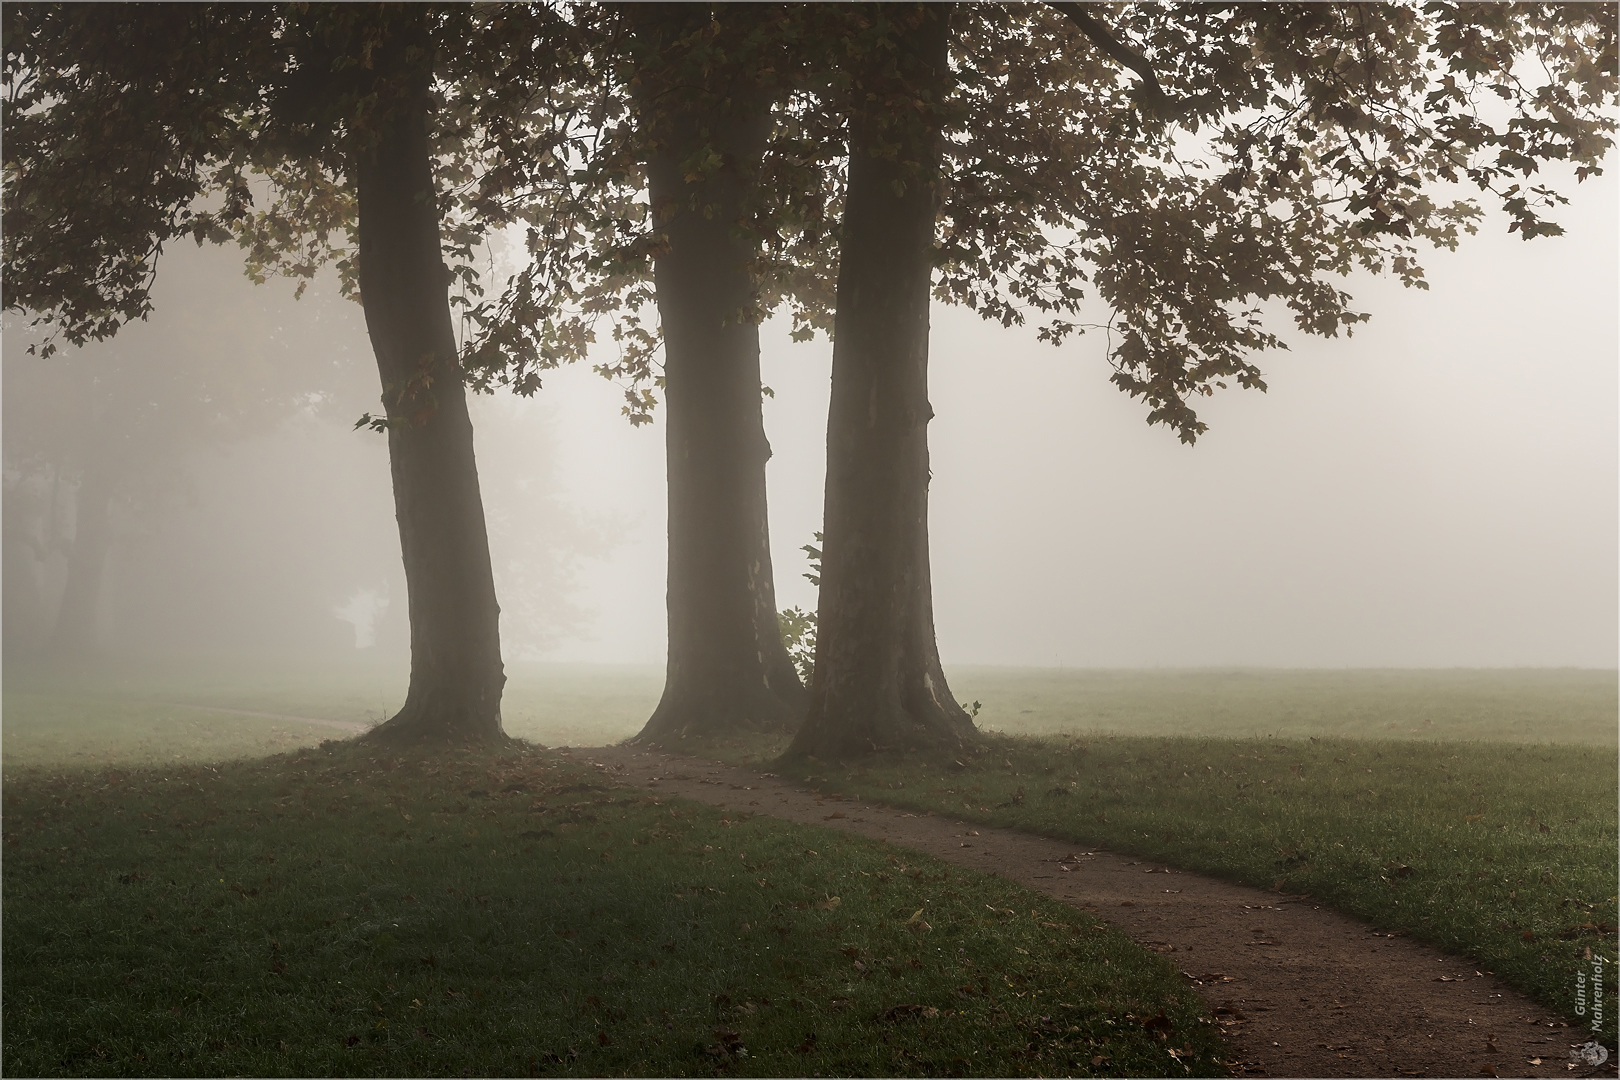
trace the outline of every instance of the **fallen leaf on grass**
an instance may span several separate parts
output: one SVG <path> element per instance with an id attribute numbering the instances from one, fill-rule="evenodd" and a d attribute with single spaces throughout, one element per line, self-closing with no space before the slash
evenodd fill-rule
<path id="1" fill-rule="evenodd" d="M 881 1021 L 890 1022 L 912 1019 L 931 1019 L 938 1016 L 938 1009 L 931 1006 L 925 1006 L 914 1003 L 892 1005 L 876 1018 Z"/>
<path id="2" fill-rule="evenodd" d="M 835 910 L 841 903 L 841 897 L 834 896 L 815 903 L 818 909 L 829 911 Z"/>

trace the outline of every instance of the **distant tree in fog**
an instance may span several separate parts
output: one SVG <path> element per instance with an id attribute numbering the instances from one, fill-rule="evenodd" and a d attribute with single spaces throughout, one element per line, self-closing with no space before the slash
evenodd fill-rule
<path id="1" fill-rule="evenodd" d="M 144 326 L 111 340 L 42 357 L 27 351 L 40 340 L 17 316 L 6 319 L 3 441 L 6 526 L 5 648 L 8 654 L 80 657 L 93 650 L 109 554 L 189 494 L 198 456 L 268 433 L 292 416 L 308 413 L 350 387 L 355 378 L 337 330 L 347 313 L 333 307 L 343 302 L 323 291 L 295 306 L 289 296 L 265 290 L 242 297 L 244 283 L 217 275 L 218 261 L 183 256 L 166 266 L 165 291 L 185 299 L 163 311 L 163 335 L 155 336 Z"/>

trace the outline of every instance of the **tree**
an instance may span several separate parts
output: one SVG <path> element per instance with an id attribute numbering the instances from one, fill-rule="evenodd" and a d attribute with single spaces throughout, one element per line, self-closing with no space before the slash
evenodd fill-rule
<path id="1" fill-rule="evenodd" d="M 869 5 L 850 9 L 867 43 L 849 66 L 851 147 L 839 274 L 821 608 L 810 712 L 789 753 L 849 757 L 879 749 L 958 745 L 972 738 L 937 671 L 926 593 L 926 286 L 1010 325 L 1042 314 L 1042 336 L 1057 344 L 1078 332 L 1089 286 L 1106 307 L 1113 381 L 1191 444 L 1205 428 L 1189 401 L 1233 382 L 1264 390 L 1252 353 L 1287 346 L 1266 324 L 1264 303 L 1281 301 L 1301 331 L 1330 337 L 1366 318 L 1332 280 L 1360 266 L 1423 287 L 1418 243 L 1452 249 L 1482 214 L 1473 200 L 1434 201 L 1439 185 L 1468 183 L 1496 198 L 1524 239 L 1560 231 L 1544 214 L 1562 200 L 1553 186 L 1529 182 L 1545 162 L 1567 162 L 1577 182 L 1598 172 L 1615 128 L 1615 9 L 1601 5 L 1435 5 L 1241 4 L 962 6 Z M 947 99 L 946 49 L 954 60 L 955 93 Z"/>
<path id="2" fill-rule="evenodd" d="M 380 740 L 499 741 L 502 669 L 493 583 L 449 295 L 445 252 L 466 254 L 477 223 L 442 237 L 434 158 L 443 152 L 468 172 L 528 130 L 523 110 L 536 72 L 553 70 L 539 27 L 551 18 L 543 8 L 512 9 L 490 19 L 468 8 L 382 5 L 331 8 L 234 6 L 99 8 L 39 5 L 5 10 L 5 81 L 7 92 L 5 247 L 9 306 L 33 312 L 72 342 L 108 337 L 148 309 L 151 277 L 164 244 L 184 235 L 217 242 L 241 238 L 254 268 L 306 276 L 331 257 L 358 286 L 382 381 L 384 413 L 373 425 L 387 432 L 412 623 L 412 679 L 404 708 L 370 736 Z M 463 190 L 461 206 L 490 210 L 508 176 L 493 168 Z M 269 209 L 253 213 L 254 175 L 269 178 L 278 196 Z M 351 233 L 349 251 L 330 239 Z"/>
<path id="3" fill-rule="evenodd" d="M 770 449 L 762 424 L 758 323 L 793 289 L 814 281 L 771 246 L 806 210 L 799 196 L 822 180 L 792 161 L 799 135 L 779 109 L 807 59 L 795 50 L 805 22 L 801 11 L 777 6 L 647 4 L 583 9 L 579 26 L 591 45 L 594 139 L 575 149 L 567 199 L 540 192 L 547 214 L 528 234 L 533 261 L 500 298 L 473 314 L 528 332 L 524 341 L 489 334 L 470 350 L 469 363 L 488 377 L 533 393 L 535 372 L 560 357 L 583 358 L 596 320 L 608 315 L 623 355 L 597 369 L 628 384 L 626 412 L 634 424 L 650 420 L 651 382 L 663 391 L 669 488 L 668 662 L 665 692 L 639 738 L 655 743 L 694 734 L 793 729 L 802 717 L 806 694 L 780 637 L 770 551 L 765 472 Z M 561 317 L 552 297 L 569 296 L 576 307 Z M 657 330 L 643 326 L 641 308 L 657 309 Z"/>
<path id="4" fill-rule="evenodd" d="M 871 32 L 893 41 L 893 51 L 870 49 L 853 78 L 861 100 L 850 116 L 849 162 L 838 273 L 817 646 L 809 715 L 790 752 L 842 759 L 875 750 L 931 746 L 958 747 L 974 738 L 972 721 L 951 696 L 938 656 L 934 632 L 928 550 L 927 347 L 934 232 L 942 158 L 945 99 L 950 91 L 946 5 L 910 5 L 877 11 Z"/>
<path id="5" fill-rule="evenodd" d="M 769 541 L 765 471 L 770 452 L 763 425 L 754 271 L 761 249 L 749 219 L 771 123 L 771 102 L 757 75 L 773 11 L 746 7 L 711 10 L 701 5 L 651 5 L 628 11 L 637 73 L 634 108 L 652 208 L 661 239 L 653 262 L 661 329 L 669 493 L 668 654 L 666 685 L 658 706 L 638 737 L 649 742 L 742 729 L 792 731 L 803 715 L 804 692 L 779 633 Z"/>

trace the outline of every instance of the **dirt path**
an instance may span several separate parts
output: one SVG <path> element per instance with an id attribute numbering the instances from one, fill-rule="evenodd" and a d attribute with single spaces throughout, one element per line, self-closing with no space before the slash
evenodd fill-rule
<path id="1" fill-rule="evenodd" d="M 1312 1077 L 1615 1076 L 1614 1064 L 1570 1070 L 1570 1049 L 1585 1033 L 1463 960 L 1373 928 L 1308 900 L 1266 892 L 1070 843 L 806 791 L 773 776 L 704 760 L 618 747 L 565 749 L 577 761 L 593 763 L 622 783 L 644 790 L 866 835 L 1021 883 L 1106 919 L 1148 947 L 1165 954 L 1208 1000 L 1235 1056 L 1231 1065 L 1236 1075 Z"/>

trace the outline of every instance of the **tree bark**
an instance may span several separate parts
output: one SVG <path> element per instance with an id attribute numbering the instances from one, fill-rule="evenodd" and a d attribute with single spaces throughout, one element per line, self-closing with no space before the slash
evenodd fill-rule
<path id="1" fill-rule="evenodd" d="M 779 635 L 768 527 L 765 468 L 771 452 L 763 428 L 758 326 L 754 314 L 752 268 L 760 243 L 746 231 L 747 194 L 758 172 L 769 132 L 769 103 L 725 62 L 690 72 L 675 51 L 683 33 L 707 23 L 709 15 L 701 6 L 658 5 L 637 14 L 637 30 L 649 52 L 661 51 L 656 70 L 646 72 L 638 102 L 652 203 L 661 218 L 665 244 L 655 263 L 655 285 L 664 343 L 668 501 L 668 660 L 664 696 L 637 739 L 651 743 L 744 730 L 791 731 L 802 718 L 806 694 Z M 693 164 L 710 151 L 718 155 L 719 166 L 709 171 Z"/>
<path id="2" fill-rule="evenodd" d="M 947 5 L 887 5 L 899 28 L 892 65 L 864 73 L 857 86 L 879 99 L 902 96 L 927 101 L 926 107 L 858 111 L 851 119 L 851 147 L 837 291 L 817 648 L 808 715 L 787 754 L 838 760 L 884 751 L 961 748 L 976 740 L 976 728 L 949 691 L 938 655 L 933 622 L 927 522 L 928 465 L 927 424 L 933 415 L 927 390 L 930 285 L 942 136 L 938 106 L 949 87 Z"/>
<path id="3" fill-rule="evenodd" d="M 500 652 L 497 605 L 469 417 L 448 299 L 449 272 L 442 260 L 428 133 L 429 73 L 422 16 L 408 9 L 373 56 L 380 95 L 376 128 L 355 135 L 354 172 L 358 201 L 359 280 L 364 312 L 382 384 L 395 503 L 407 589 L 411 637 L 411 672 L 407 697 L 400 711 L 366 737 L 374 740 L 481 743 L 505 741 L 499 709 L 505 676 Z"/>
<path id="4" fill-rule="evenodd" d="M 83 659 L 94 650 L 97 640 L 97 619 L 110 544 L 110 507 L 112 488 L 107 469 L 97 453 L 85 470 L 74 499 L 74 535 L 67 562 L 66 581 L 50 644 L 51 656 L 65 660 Z"/>

